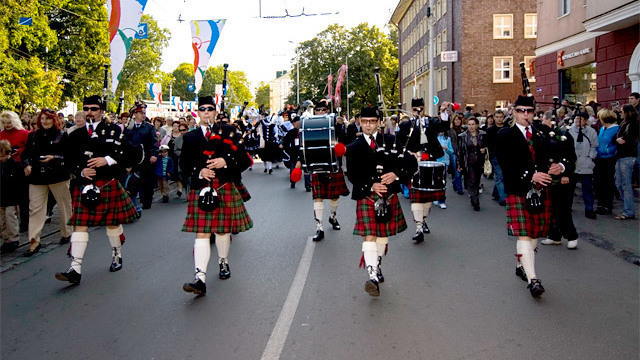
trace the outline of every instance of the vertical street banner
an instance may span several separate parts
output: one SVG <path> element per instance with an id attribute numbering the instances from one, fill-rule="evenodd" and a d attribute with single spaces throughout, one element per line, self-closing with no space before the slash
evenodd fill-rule
<path id="1" fill-rule="evenodd" d="M 121 72 L 133 40 L 138 33 L 139 21 L 146 5 L 147 0 L 107 0 L 106 3 L 109 22 L 110 45 L 111 71 L 112 82 L 111 91 L 115 92 L 117 88 Z"/>
<path id="2" fill-rule="evenodd" d="M 173 96 L 171 99 L 171 104 L 178 110 L 182 110 L 181 107 L 181 101 L 180 97 L 177 96 Z"/>
<path id="3" fill-rule="evenodd" d="M 341 86 L 345 78 L 345 74 L 347 70 L 347 66 L 348 65 L 344 64 L 339 68 L 338 73 L 338 77 L 336 83 L 334 95 L 334 106 L 337 108 L 341 107 Z"/>
<path id="4" fill-rule="evenodd" d="M 205 20 L 191 21 L 192 39 L 192 46 L 194 53 L 195 93 L 198 93 L 201 87 L 206 70 L 210 59 L 220 36 L 220 33 L 226 21 L 224 18 L 219 20 Z"/>
<path id="5" fill-rule="evenodd" d="M 161 104 L 162 102 L 162 88 L 161 83 L 149 83 L 148 86 L 148 90 L 151 97 L 157 104 Z"/>

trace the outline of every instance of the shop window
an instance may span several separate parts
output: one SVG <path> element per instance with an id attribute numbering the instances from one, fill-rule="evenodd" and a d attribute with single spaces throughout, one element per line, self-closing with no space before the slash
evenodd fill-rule
<path id="1" fill-rule="evenodd" d="M 537 14 L 533 13 L 529 13 L 531 14 L 524 14 L 524 38 L 537 38 Z"/>
<path id="2" fill-rule="evenodd" d="M 493 83 L 509 83 L 513 82 L 512 75 L 512 69 L 513 57 L 493 57 Z"/>
<path id="3" fill-rule="evenodd" d="M 508 101 L 506 100 L 496 100 L 495 103 L 495 109 L 506 109 L 508 106 Z"/>
<path id="4" fill-rule="evenodd" d="M 570 13 L 570 0 L 558 0 L 559 2 L 559 17 L 565 16 L 566 15 Z"/>
<path id="5" fill-rule="evenodd" d="M 530 83 L 531 82 L 535 82 L 535 56 L 524 56 L 524 60 L 523 60 L 525 64 L 526 75 Z"/>
<path id="6" fill-rule="evenodd" d="M 513 14 L 493 14 L 493 39 L 513 39 L 513 30 L 512 32 L 513 24 Z"/>
<path id="7" fill-rule="evenodd" d="M 565 69 L 560 71 L 560 75 L 561 81 L 560 86 L 561 98 L 574 102 L 581 102 L 585 104 L 591 101 L 597 101 L 596 70 L 596 63 L 592 63 Z"/>

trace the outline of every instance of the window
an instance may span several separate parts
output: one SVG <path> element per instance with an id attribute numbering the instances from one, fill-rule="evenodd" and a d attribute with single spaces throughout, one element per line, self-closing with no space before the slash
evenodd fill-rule
<path id="1" fill-rule="evenodd" d="M 441 75 L 442 81 L 441 79 L 442 86 L 442 90 L 448 89 L 447 88 L 448 84 L 448 74 L 447 72 L 448 68 L 446 66 L 442 68 Z"/>
<path id="2" fill-rule="evenodd" d="M 442 51 L 447 51 L 447 31 L 446 29 L 442 31 Z"/>
<path id="3" fill-rule="evenodd" d="M 436 6 L 436 21 L 440 19 L 442 12 L 442 5 L 440 0 L 438 0 Z"/>
<path id="4" fill-rule="evenodd" d="M 435 91 L 437 92 L 441 90 L 441 71 L 439 68 L 435 68 L 434 75 L 435 75 L 434 79 L 434 83 Z"/>
<path id="5" fill-rule="evenodd" d="M 531 82 L 535 82 L 535 56 L 524 56 L 524 60 L 523 60 L 525 64 L 526 75 L 530 83 Z"/>
<path id="6" fill-rule="evenodd" d="M 493 83 L 509 83 L 513 82 L 512 77 L 512 69 L 513 57 L 493 57 Z"/>
<path id="7" fill-rule="evenodd" d="M 513 34 L 512 30 L 513 26 L 513 14 L 493 14 L 493 27 L 494 39 L 513 39 Z"/>
<path id="8" fill-rule="evenodd" d="M 446 13 L 447 9 L 447 0 L 441 0 L 442 4 L 442 14 L 440 15 L 444 15 Z"/>
<path id="9" fill-rule="evenodd" d="M 566 15 L 570 13 L 570 0 L 559 0 L 559 17 L 565 16 Z"/>
<path id="10" fill-rule="evenodd" d="M 506 109 L 508 106 L 508 101 L 506 100 L 496 100 L 495 103 L 495 109 Z"/>
<path id="11" fill-rule="evenodd" d="M 436 55 L 438 55 L 441 53 L 442 49 L 442 35 L 440 34 L 438 34 L 436 38 Z"/>
<path id="12" fill-rule="evenodd" d="M 528 13 L 530 14 L 524 14 L 524 38 L 537 38 L 537 14 L 533 13 Z"/>

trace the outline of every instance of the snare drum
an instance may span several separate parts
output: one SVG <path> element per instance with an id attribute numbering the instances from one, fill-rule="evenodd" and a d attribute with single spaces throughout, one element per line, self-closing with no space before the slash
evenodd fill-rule
<path id="1" fill-rule="evenodd" d="M 334 149 L 337 142 L 334 125 L 334 114 L 306 117 L 301 118 L 300 138 L 304 161 L 302 167 L 305 172 L 314 174 L 327 173 L 334 173 L 338 171 L 338 164 Z"/>
<path id="2" fill-rule="evenodd" d="M 446 189 L 446 166 L 443 162 L 429 161 L 420 161 L 418 164 L 418 169 L 413 178 L 411 184 L 413 189 L 424 191 L 438 191 Z"/>

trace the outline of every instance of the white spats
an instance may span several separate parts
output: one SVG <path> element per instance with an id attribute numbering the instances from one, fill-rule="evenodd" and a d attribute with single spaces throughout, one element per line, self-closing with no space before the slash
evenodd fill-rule
<path id="1" fill-rule="evenodd" d="M 107 228 L 106 233 L 112 248 L 112 256 L 120 258 L 122 257 L 121 252 L 121 245 L 120 236 L 123 232 L 122 226 L 119 226 L 115 228 Z"/>
<path id="2" fill-rule="evenodd" d="M 79 274 L 81 274 L 81 267 L 83 259 L 84 254 L 88 244 L 89 236 L 87 232 L 73 232 L 71 236 L 71 258 L 72 256 L 71 267 Z"/>
<path id="3" fill-rule="evenodd" d="M 363 242 L 362 247 L 363 255 L 364 253 L 365 266 L 372 266 L 377 269 L 378 253 L 378 247 L 376 242 Z"/>
<path id="4" fill-rule="evenodd" d="M 376 239 L 377 249 L 377 255 L 380 257 L 385 255 L 387 247 L 388 241 L 388 237 L 379 237 Z"/>
<path id="5" fill-rule="evenodd" d="M 323 229 L 322 224 L 323 217 L 324 205 L 322 201 L 318 201 L 318 202 L 314 201 L 313 205 L 314 211 L 314 216 L 317 224 L 317 228 L 321 230 Z"/>
<path id="6" fill-rule="evenodd" d="M 333 217 L 335 218 L 337 211 L 339 201 L 338 199 L 332 200 L 334 199 L 330 199 L 329 202 L 331 213 L 331 217 Z"/>
<path id="7" fill-rule="evenodd" d="M 266 161 L 265 164 L 265 169 L 268 170 L 272 170 L 272 162 L 270 161 Z"/>
<path id="8" fill-rule="evenodd" d="M 196 277 L 205 283 L 206 278 L 206 274 L 208 263 L 209 263 L 211 250 L 210 245 L 209 238 L 200 239 L 196 238 L 194 244 L 193 252 L 194 256 L 194 263 L 195 267 Z M 218 240 L 216 237 L 216 244 Z"/>
<path id="9" fill-rule="evenodd" d="M 424 213 L 424 209 L 423 204 L 417 203 L 412 203 L 411 206 L 411 210 L 413 214 L 415 223 L 416 223 L 416 228 L 421 231 Z"/>
<path id="10" fill-rule="evenodd" d="M 535 271 L 535 254 L 532 242 L 529 240 L 517 240 L 516 244 L 517 248 L 517 253 L 522 255 L 520 261 L 527 275 L 528 281 L 529 283 L 533 279 L 537 278 Z"/>
<path id="11" fill-rule="evenodd" d="M 216 232 L 216 239 L 215 243 L 218 254 L 219 259 L 224 258 L 224 259 L 228 258 L 230 247 L 230 234 L 217 234 Z"/>
<path id="12" fill-rule="evenodd" d="M 430 210 L 432 206 L 432 202 L 426 202 L 428 203 L 423 203 L 423 219 L 426 219 L 428 216 L 430 212 Z"/>

